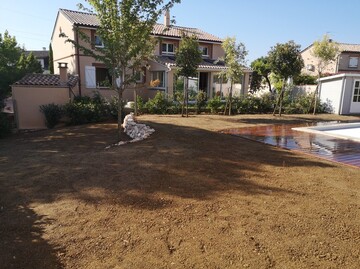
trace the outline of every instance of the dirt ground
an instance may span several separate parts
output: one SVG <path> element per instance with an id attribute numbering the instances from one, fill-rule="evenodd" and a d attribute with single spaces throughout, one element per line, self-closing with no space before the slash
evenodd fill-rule
<path id="1" fill-rule="evenodd" d="M 360 120 L 360 117 L 342 117 L 329 115 L 313 116 L 285 116 L 281 118 L 267 115 L 211 116 L 147 116 L 137 118 L 157 130 L 148 140 L 105 149 L 107 145 L 115 142 L 116 126 L 112 124 L 96 124 L 19 134 L 0 141 L 0 268 L 213 268 L 360 268 L 360 170 L 305 155 L 215 132 L 222 129 L 251 126 L 255 124 L 292 123 L 316 120 Z"/>

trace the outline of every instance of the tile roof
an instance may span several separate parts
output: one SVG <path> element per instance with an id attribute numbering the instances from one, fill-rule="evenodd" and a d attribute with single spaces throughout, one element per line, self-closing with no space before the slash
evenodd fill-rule
<path id="1" fill-rule="evenodd" d="M 360 44 L 352 44 L 342 43 L 338 43 L 339 47 L 339 50 L 342 52 L 360 52 Z"/>
<path id="2" fill-rule="evenodd" d="M 201 69 L 226 69 L 225 63 L 223 61 L 219 61 L 211 59 L 203 59 L 201 63 L 199 64 L 198 68 Z M 175 60 L 176 60 L 175 56 L 157 56 L 155 59 L 155 61 L 161 64 L 166 65 L 170 67 L 175 67 L 176 65 Z"/>
<path id="3" fill-rule="evenodd" d="M 152 34 L 156 36 L 172 37 L 177 38 L 181 38 L 183 32 L 190 34 L 195 34 L 199 40 L 214 42 L 221 43 L 223 40 L 220 38 L 208 33 L 196 28 L 183 27 L 177 26 L 173 26 L 167 27 L 162 24 L 155 24 Z M 65 9 L 59 9 L 69 20 L 72 24 L 80 26 L 92 27 L 96 28 L 99 27 L 99 21 L 96 14 L 82 12 L 69 10 Z"/>
<path id="4" fill-rule="evenodd" d="M 185 33 L 190 35 L 194 34 L 200 40 L 215 42 L 221 43 L 223 40 L 220 38 L 208 33 L 196 28 L 182 27 L 178 26 L 174 26 L 166 27 L 165 25 L 161 24 L 156 24 L 153 30 L 153 34 L 157 36 L 162 36 L 180 38 L 182 37 L 182 33 Z"/>
<path id="5" fill-rule="evenodd" d="M 18 81 L 13 84 L 16 85 L 28 85 L 49 86 L 70 86 L 72 87 L 76 85 L 78 81 L 78 76 L 70 75 L 69 74 L 69 79 L 67 83 L 61 83 L 60 81 L 60 77 L 59 75 L 51 74 L 28 74 Z"/>
<path id="6" fill-rule="evenodd" d="M 32 52 L 35 57 L 38 58 L 44 58 L 49 57 L 49 51 L 47 50 L 32 50 L 28 51 L 25 51 L 25 55 L 27 56 L 28 55 Z"/>

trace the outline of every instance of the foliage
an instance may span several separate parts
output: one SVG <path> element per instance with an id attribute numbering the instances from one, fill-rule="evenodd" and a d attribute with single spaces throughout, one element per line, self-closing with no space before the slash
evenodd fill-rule
<path id="1" fill-rule="evenodd" d="M 11 85 L 21 78 L 27 73 L 31 73 L 42 72 L 41 66 L 39 62 L 35 59 L 34 55 L 31 53 L 26 57 L 24 53 L 24 49 L 20 47 L 17 42 L 15 37 L 12 37 L 6 30 L 5 33 L 0 35 L 0 101 L 1 104 L 4 98 L 10 94 L 11 89 Z"/>
<path id="2" fill-rule="evenodd" d="M 163 11 L 172 7 L 174 3 L 179 3 L 181 0 L 168 0 L 164 5 L 164 0 L 126 0 L 122 1 L 114 0 L 88 0 L 87 2 L 91 5 L 98 18 L 99 26 L 97 29 L 97 34 L 103 42 L 104 46 L 92 48 L 88 46 L 82 46 L 77 42 L 71 39 L 67 38 L 67 41 L 72 43 L 85 54 L 90 56 L 103 63 L 107 66 L 113 80 L 111 84 L 118 94 L 118 139 L 120 139 L 122 119 L 121 121 L 122 111 L 123 93 L 126 87 L 135 81 L 137 76 L 137 72 L 126 72 L 128 69 L 140 71 L 145 61 L 152 55 L 154 47 L 154 41 L 151 37 L 152 30 Z M 82 40 L 89 44 L 94 44 L 90 37 L 85 34 L 78 29 L 75 30 Z M 120 83 L 116 83 L 116 78 L 120 78 Z M 82 5 L 79 6 L 86 10 L 92 12 L 92 10 L 85 9 Z"/>
<path id="3" fill-rule="evenodd" d="M 206 106 L 206 99 L 207 97 L 205 92 L 200 90 L 197 94 L 196 97 L 196 103 L 197 113 L 200 113 L 202 109 Z"/>
<path id="4" fill-rule="evenodd" d="M 65 105 L 64 110 L 65 110 L 65 114 L 68 118 L 69 124 L 74 125 L 89 123 L 97 122 L 101 121 L 105 119 L 109 116 L 110 112 L 109 105 L 98 93 L 93 98 L 87 97 L 89 96 L 79 97 L 80 96 L 75 97 L 73 101 Z"/>
<path id="5" fill-rule="evenodd" d="M 54 68 L 53 55 L 53 51 L 51 43 L 50 42 L 49 49 L 49 68 L 50 74 L 54 74 Z"/>
<path id="6" fill-rule="evenodd" d="M 329 35 L 325 34 L 322 39 L 314 42 L 312 51 L 311 52 L 312 55 L 317 58 L 317 68 L 319 76 L 320 78 L 324 69 L 328 66 L 330 62 L 335 60 L 339 51 L 338 44 L 332 41 L 329 37 Z"/>
<path id="7" fill-rule="evenodd" d="M 271 111 L 273 107 L 273 102 L 271 96 L 271 94 L 265 94 L 260 97 L 251 94 L 247 94 L 249 95 L 234 98 L 234 103 L 237 113 L 253 114 L 256 113 L 267 113 Z"/>
<path id="8" fill-rule="evenodd" d="M 145 104 L 145 108 L 147 109 L 148 113 L 153 114 L 166 114 L 169 107 L 170 109 L 171 105 L 171 102 L 166 98 L 165 93 L 162 92 L 158 90 L 154 98 L 153 99 L 149 99 Z"/>
<path id="9" fill-rule="evenodd" d="M 271 69 L 271 68 L 268 57 L 260 57 L 252 62 L 251 65 L 253 72 L 252 81 L 251 79 L 250 88 L 251 92 L 255 92 L 261 89 L 262 87 L 262 81 L 264 78 L 266 82 L 270 92 L 272 92 L 270 79 Z"/>
<path id="10" fill-rule="evenodd" d="M 60 120 L 64 113 L 63 107 L 60 105 L 56 105 L 58 104 L 50 103 L 52 104 L 41 105 L 40 107 L 40 111 L 44 114 L 45 118 L 45 124 L 47 128 L 51 129 L 55 127 L 60 121 Z"/>
<path id="11" fill-rule="evenodd" d="M 242 69 L 245 64 L 245 58 L 248 52 L 247 52 L 244 43 L 236 43 L 236 39 L 234 36 L 233 38 L 227 37 L 222 44 L 222 48 L 224 49 L 225 55 L 223 59 L 227 68 L 219 74 L 229 81 L 230 81 L 229 103 L 228 108 L 229 106 L 229 115 L 231 114 L 232 100 L 232 92 L 233 84 L 241 82 L 243 71 Z"/>
<path id="12" fill-rule="evenodd" d="M 183 116 L 184 112 L 185 101 L 186 103 L 186 114 L 188 117 L 188 99 L 189 85 L 188 81 L 189 77 L 193 77 L 197 75 L 197 66 L 201 63 L 202 59 L 202 54 L 199 48 L 199 43 L 195 35 L 191 36 L 186 36 L 188 35 L 183 34 L 179 47 L 176 52 L 176 64 L 177 68 L 176 75 L 186 77 L 186 85 L 184 93 L 182 114 Z"/>
<path id="13" fill-rule="evenodd" d="M 288 93 L 285 97 L 284 102 L 284 112 L 288 114 L 306 114 L 310 112 L 314 109 L 314 105 L 313 98 L 312 94 L 299 94 L 293 97 L 289 94 Z M 317 112 L 322 113 L 326 112 L 325 105 L 326 104 L 321 104 L 317 101 L 316 110 Z"/>
<path id="14" fill-rule="evenodd" d="M 5 113 L 1 113 L 0 111 L 0 138 L 3 138 L 11 134 L 11 125 L 10 121 L 8 117 Z"/>
<path id="15" fill-rule="evenodd" d="M 317 78 L 314 76 L 309 75 L 305 74 L 301 74 L 295 77 L 294 78 L 294 85 L 316 85 L 317 83 Z"/>
<path id="16" fill-rule="evenodd" d="M 276 44 L 276 46 L 272 47 L 268 55 L 269 64 L 273 73 L 279 77 L 283 81 L 283 85 L 279 95 L 278 101 L 276 106 L 275 106 L 273 114 L 275 113 L 277 106 L 279 106 L 279 114 L 281 117 L 282 107 L 282 103 L 284 95 L 285 89 L 285 83 L 289 77 L 295 77 L 299 75 L 304 65 L 300 52 L 300 46 L 293 41 L 288 42 L 283 44 Z"/>
<path id="17" fill-rule="evenodd" d="M 218 111 L 222 106 L 222 101 L 220 96 L 216 96 L 214 97 L 207 102 L 207 106 L 210 110 L 212 114 L 214 114 L 218 112 Z"/>

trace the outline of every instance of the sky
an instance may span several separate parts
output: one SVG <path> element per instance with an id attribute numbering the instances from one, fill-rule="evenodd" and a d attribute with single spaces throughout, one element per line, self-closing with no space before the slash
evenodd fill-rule
<path id="1" fill-rule="evenodd" d="M 244 43 L 248 52 L 247 61 L 249 65 L 256 58 L 267 55 L 272 46 L 292 40 L 299 44 L 303 49 L 317 40 L 321 39 L 324 34 L 329 34 L 334 41 L 342 43 L 360 44 L 360 22 L 359 18 L 360 0 L 298 0 L 294 1 L 286 0 L 183 0 L 171 10 L 171 16 L 175 17 L 176 25 L 198 28 L 221 38 L 236 37 L 237 42 Z M 29 50 L 40 50 L 44 47 L 48 48 L 57 14 L 59 8 L 78 10 L 77 3 L 84 3 L 84 0 L 14 0 L 10 1 L 0 0 L 0 34 L 8 30 L 11 36 L 15 36 L 19 44 Z M 163 22 L 162 17 L 159 22 Z"/>

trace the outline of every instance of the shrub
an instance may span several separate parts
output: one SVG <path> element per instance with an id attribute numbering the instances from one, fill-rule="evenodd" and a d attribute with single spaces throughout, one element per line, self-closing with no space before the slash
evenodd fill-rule
<path id="1" fill-rule="evenodd" d="M 2 138 L 7 136 L 11 134 L 11 124 L 9 119 L 5 113 L 0 112 L 0 138 Z"/>
<path id="2" fill-rule="evenodd" d="M 87 97 L 88 96 L 82 97 L 75 97 L 73 101 L 65 105 L 65 113 L 69 120 L 69 124 L 77 125 L 78 124 L 83 124 L 87 123 L 98 122 L 105 119 L 109 116 L 111 110 L 110 109 L 109 104 L 99 94 L 95 94 L 93 98 Z"/>
<path id="3" fill-rule="evenodd" d="M 202 109 L 206 106 L 206 94 L 205 92 L 200 90 L 197 94 L 196 97 L 196 105 L 197 113 L 200 113 Z"/>
<path id="4" fill-rule="evenodd" d="M 248 95 L 237 98 L 234 98 L 234 101 L 236 109 L 238 113 L 251 113 L 249 114 L 258 113 L 267 113 L 271 111 L 273 107 L 273 102 L 272 98 L 270 94 L 265 94 L 260 97 L 252 95 Z"/>
<path id="5" fill-rule="evenodd" d="M 136 100 L 137 108 L 137 113 L 140 114 L 144 113 L 144 102 L 141 96 L 137 96 Z M 131 108 L 135 109 L 135 103 L 131 105 Z"/>
<path id="6" fill-rule="evenodd" d="M 45 118 L 45 124 L 47 128 L 51 129 L 55 127 L 60 121 L 64 113 L 63 114 L 64 111 L 62 106 L 52 103 L 51 104 L 43 105 L 40 106 L 40 111 L 44 114 Z"/>
<path id="7" fill-rule="evenodd" d="M 222 102 L 220 96 L 215 96 L 215 97 L 209 100 L 207 104 L 207 107 L 211 110 L 211 114 L 212 112 L 213 114 L 218 112 L 218 111 L 221 107 L 222 106 Z"/>
<path id="8" fill-rule="evenodd" d="M 154 98 L 153 99 L 149 99 L 147 103 L 146 101 L 145 107 L 150 114 L 166 114 L 168 110 L 171 106 L 171 102 L 168 100 L 163 92 L 158 91 Z"/>

